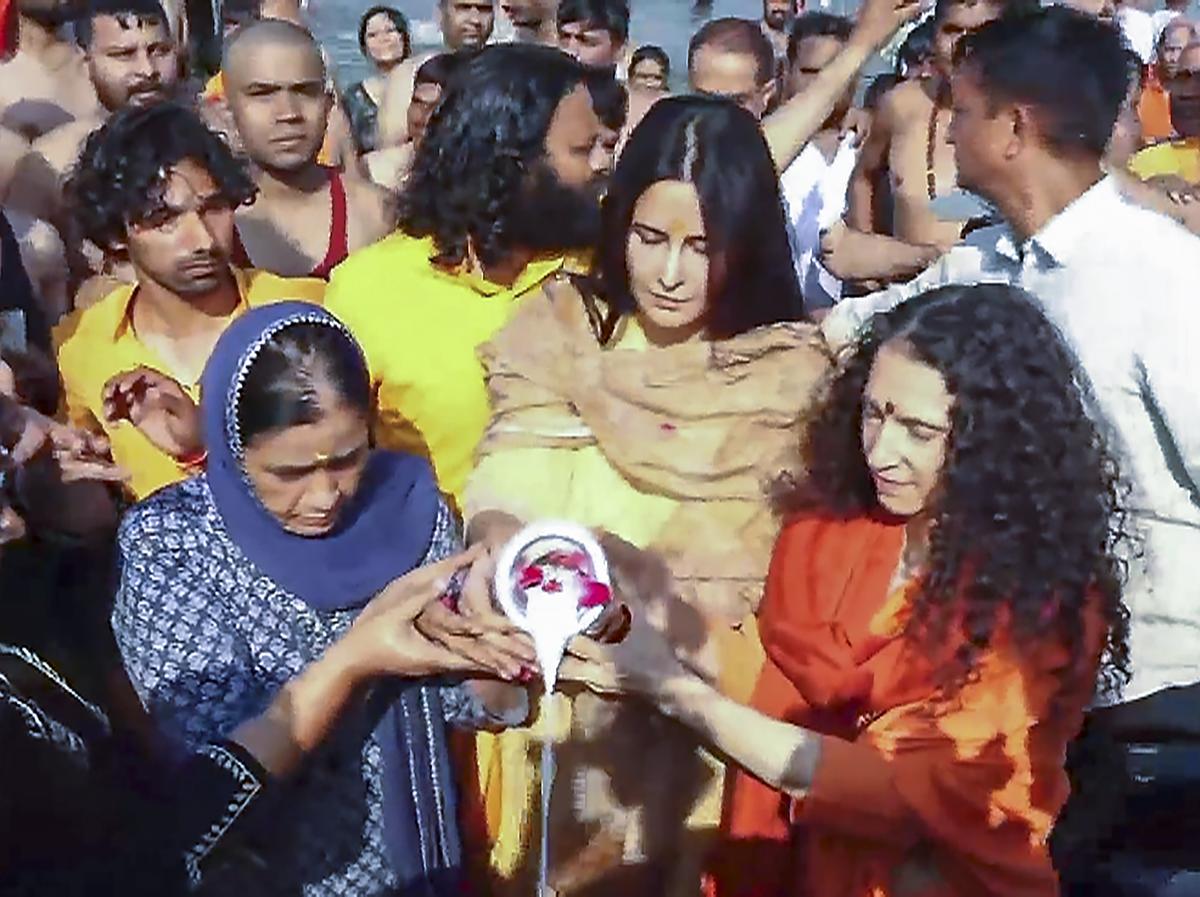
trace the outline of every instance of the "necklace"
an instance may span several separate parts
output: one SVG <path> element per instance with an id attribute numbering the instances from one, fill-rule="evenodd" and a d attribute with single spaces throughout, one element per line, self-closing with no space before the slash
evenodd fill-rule
<path id="1" fill-rule="evenodd" d="M 939 87 L 934 99 L 929 118 L 927 132 L 926 159 L 926 181 L 928 196 L 930 200 L 936 199 L 938 195 L 935 165 L 935 155 L 937 136 L 937 127 L 940 111 L 942 110 L 947 91 L 944 84 Z"/>

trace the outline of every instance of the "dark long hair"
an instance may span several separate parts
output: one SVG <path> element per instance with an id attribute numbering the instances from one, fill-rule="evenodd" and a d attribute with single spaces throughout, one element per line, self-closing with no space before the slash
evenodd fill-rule
<path id="1" fill-rule="evenodd" d="M 691 183 L 698 193 L 710 254 L 706 333 L 713 339 L 728 338 L 762 325 L 805 318 L 804 302 L 795 276 L 776 170 L 758 124 L 752 116 L 728 100 L 699 97 L 680 97 L 659 100 L 635 129 L 616 166 L 603 207 L 597 271 L 603 295 L 618 313 L 632 313 L 638 308 L 630 290 L 626 243 L 636 203 L 649 187 L 665 179 Z"/>
<path id="2" fill-rule="evenodd" d="M 851 516 L 874 513 L 879 508 L 861 443 L 863 392 L 880 347 L 899 342 L 910 356 L 940 373 L 952 398 L 951 430 L 938 486 L 926 511 L 932 520 L 928 559 L 909 625 L 909 634 L 934 653 L 959 620 L 966 639 L 942 681 L 951 690 L 973 674 L 977 658 L 1004 624 L 1016 649 L 1037 650 L 1057 635 L 1076 661 L 1084 660 L 1084 607 L 1095 601 L 1109 629 L 1102 681 L 1110 689 L 1128 677 L 1128 611 L 1120 600 L 1129 540 L 1120 476 L 1096 413 L 1090 386 L 1058 330 L 1024 291 L 1004 285 L 940 287 L 875 317 L 833 381 L 802 445 L 806 474 L 802 489 L 793 480 L 781 493 L 784 510 Z M 1066 666 L 1064 675 L 1088 669 L 1086 662 Z"/>
<path id="3" fill-rule="evenodd" d="M 500 263 L 512 249 L 512 222 L 529 167 L 544 157 L 546 135 L 553 116 L 563 98 L 585 80 L 586 69 L 566 54 L 551 48 L 526 45 L 500 45 L 481 50 L 451 79 L 417 150 L 412 171 L 399 204 L 399 224 L 404 233 L 434 237 L 437 263 L 450 267 L 463 263 L 469 243 L 484 265 Z"/>

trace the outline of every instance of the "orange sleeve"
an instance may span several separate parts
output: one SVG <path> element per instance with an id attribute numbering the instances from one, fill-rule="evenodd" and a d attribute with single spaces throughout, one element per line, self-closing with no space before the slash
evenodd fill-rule
<path id="1" fill-rule="evenodd" d="M 826 738 L 811 791 L 794 809 L 794 819 L 854 839 L 890 847 L 920 841 L 931 845 L 940 873 L 961 893 L 985 893 L 993 897 L 1052 897 L 1058 890 L 1045 839 L 1067 793 L 1062 755 L 1070 733 L 1061 721 L 1048 719 L 1042 701 L 1023 696 L 1020 677 L 1011 674 L 990 687 L 966 687 L 959 708 L 932 720 L 916 705 L 896 709 L 875 723 L 853 744 Z"/>

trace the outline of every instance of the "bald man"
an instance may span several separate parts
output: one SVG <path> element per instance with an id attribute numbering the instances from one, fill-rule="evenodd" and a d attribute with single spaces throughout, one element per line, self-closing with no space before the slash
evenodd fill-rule
<path id="1" fill-rule="evenodd" d="M 377 241 L 393 229 L 393 214 L 389 195 L 377 187 L 317 162 L 324 139 L 332 98 L 326 83 L 326 71 L 320 49 L 309 31 L 289 21 L 266 19 L 245 25 L 229 40 L 223 63 L 226 97 L 245 153 L 254 164 L 258 196 L 252 205 L 239 210 L 236 217 L 235 264 L 266 270 L 282 276 L 327 277 L 348 253 Z"/>

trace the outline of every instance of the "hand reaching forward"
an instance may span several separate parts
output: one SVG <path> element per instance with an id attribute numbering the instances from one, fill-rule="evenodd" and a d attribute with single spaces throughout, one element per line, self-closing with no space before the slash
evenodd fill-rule
<path id="1" fill-rule="evenodd" d="M 156 447 L 177 460 L 199 456 L 203 450 L 199 409 L 177 381 L 158 371 L 143 366 L 113 377 L 105 385 L 102 396 L 105 417 L 110 424 L 124 420 L 132 423 Z"/>
<path id="2" fill-rule="evenodd" d="M 101 435 L 65 426 L 11 399 L 0 399 L 0 440 L 9 446 L 9 460 L 17 468 L 32 461 L 45 449 L 49 448 L 61 472 L 62 481 L 67 483 L 87 480 L 118 482 L 128 479 L 128 473 L 113 462 L 107 440 Z"/>
<path id="3" fill-rule="evenodd" d="M 412 571 L 389 584 L 363 611 L 345 638 L 354 648 L 356 663 L 361 675 L 395 675 L 417 677 L 452 672 L 479 673 L 504 676 L 505 671 L 485 658 L 475 658 L 449 648 L 429 637 L 416 624 L 427 610 L 441 606 L 441 598 L 455 573 L 470 568 L 483 551 L 476 548 Z"/>
<path id="4" fill-rule="evenodd" d="M 426 638 L 469 663 L 472 669 L 483 671 L 509 681 L 530 679 L 536 670 L 536 657 L 531 640 L 495 606 L 491 593 L 491 584 L 495 568 L 493 553 L 481 542 L 466 553 L 474 558 L 462 581 L 457 610 L 439 601 L 428 605 L 416 620 L 416 627 Z"/>
<path id="5" fill-rule="evenodd" d="M 663 604 L 657 602 L 632 611 L 628 630 L 623 639 L 617 643 L 603 644 L 584 636 L 577 637 L 570 644 L 559 674 L 562 679 L 580 683 L 601 694 L 634 694 L 653 699 L 666 684 L 680 677 L 694 676 L 676 655 L 662 628 L 666 622 L 666 610 Z"/>

